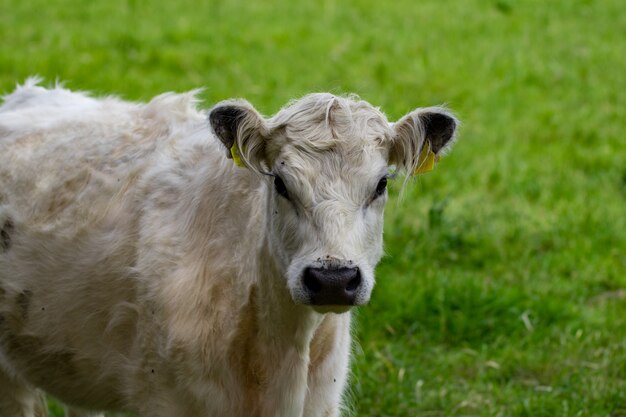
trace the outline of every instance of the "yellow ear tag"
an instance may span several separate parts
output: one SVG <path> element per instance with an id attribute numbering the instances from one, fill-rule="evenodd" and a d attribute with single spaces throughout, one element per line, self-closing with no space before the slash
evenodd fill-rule
<path id="1" fill-rule="evenodd" d="M 236 165 L 240 167 L 245 167 L 245 166 L 242 161 L 241 158 L 236 142 L 235 141 L 230 149 L 231 156 L 235 164 Z"/>
<path id="2" fill-rule="evenodd" d="M 429 172 L 433 169 L 436 162 L 438 162 L 439 158 L 430 148 L 426 146 L 422 148 L 418 161 L 418 165 L 413 173 L 414 175 Z"/>

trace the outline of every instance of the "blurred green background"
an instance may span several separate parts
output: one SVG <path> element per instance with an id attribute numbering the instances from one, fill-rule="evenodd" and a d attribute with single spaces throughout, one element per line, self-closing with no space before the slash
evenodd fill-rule
<path id="1" fill-rule="evenodd" d="M 626 12 L 623 0 L 517 0 L 275 1 L 41 0 L 0 0 L 0 92 L 7 93 L 31 74 L 42 75 L 48 82 L 65 81 L 67 87 L 142 101 L 167 90 L 181 91 L 204 86 L 204 107 L 228 97 L 247 97 L 262 113 L 271 114 L 287 101 L 312 91 L 353 92 L 383 109 L 393 121 L 415 107 L 446 103 L 464 121 L 457 147 L 431 172 L 415 180 L 398 199 L 400 181 L 396 181 L 386 215 L 386 257 L 378 269 L 378 282 L 371 305 L 357 311 L 356 343 L 346 416 L 626 416 L 626 100 Z M 61 416 L 60 408 L 53 403 L 53 416 Z"/>

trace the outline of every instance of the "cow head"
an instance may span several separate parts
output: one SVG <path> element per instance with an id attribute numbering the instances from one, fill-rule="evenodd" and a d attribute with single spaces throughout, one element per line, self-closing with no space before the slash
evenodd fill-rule
<path id="1" fill-rule="evenodd" d="M 383 212 L 387 197 L 387 185 L 392 165 L 413 175 L 429 165 L 451 145 L 458 122 L 447 110 L 437 107 L 414 110 L 395 123 L 389 123 L 384 114 L 366 102 L 323 93 L 309 95 L 286 106 L 271 118 L 264 118 L 247 101 L 225 101 L 210 110 L 209 120 L 216 135 L 226 147 L 227 156 L 241 166 L 264 175 L 267 188 L 267 227 L 269 244 L 284 272 L 287 287 L 295 303 L 312 305 L 317 311 L 341 312 L 368 302 L 374 285 L 374 269 L 382 255 Z"/>

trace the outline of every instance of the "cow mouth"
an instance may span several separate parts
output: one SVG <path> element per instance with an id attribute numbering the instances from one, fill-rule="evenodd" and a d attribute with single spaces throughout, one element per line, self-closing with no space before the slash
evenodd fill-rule
<path id="1" fill-rule="evenodd" d="M 348 312 L 352 309 L 353 305 L 315 305 L 311 304 L 311 308 L 316 312 L 322 314 L 332 313 L 335 314 L 343 314 Z"/>

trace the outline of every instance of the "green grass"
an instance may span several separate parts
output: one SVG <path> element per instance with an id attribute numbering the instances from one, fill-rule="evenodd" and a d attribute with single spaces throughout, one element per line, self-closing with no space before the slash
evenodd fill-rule
<path id="1" fill-rule="evenodd" d="M 457 147 L 433 172 L 417 179 L 399 200 L 397 183 L 387 210 L 386 239 L 387 256 L 378 269 L 378 283 L 370 306 L 359 309 L 349 408 L 358 416 L 626 416 L 626 85 L 625 20 L 623 0 L 474 0 L 318 1 L 164 1 L 0 0 L 0 91 L 7 92 L 31 74 L 67 81 L 68 87 L 144 100 L 165 90 L 184 90 L 204 86 L 206 104 L 230 97 L 245 97 L 268 114 L 290 99 L 311 91 L 354 92 L 385 110 L 393 120 L 414 107 L 447 103 L 464 122 Z"/>

